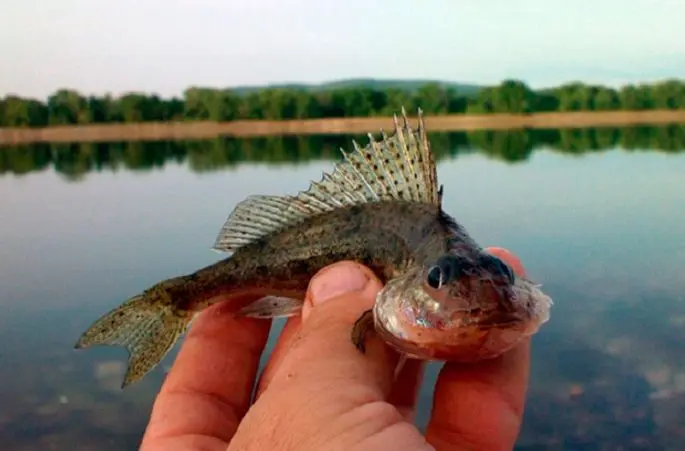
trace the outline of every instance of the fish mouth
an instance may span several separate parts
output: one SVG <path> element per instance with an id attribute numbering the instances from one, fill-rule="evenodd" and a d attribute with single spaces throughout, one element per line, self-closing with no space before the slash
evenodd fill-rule
<path id="1" fill-rule="evenodd" d="M 534 322 L 527 321 L 519 315 L 502 312 L 484 312 L 478 309 L 467 311 L 461 311 L 449 320 L 424 314 L 415 317 L 412 312 L 405 311 L 403 315 L 396 315 L 383 321 L 376 317 L 376 329 L 385 342 L 398 351 L 410 357 L 425 360 L 472 362 L 495 357 L 510 349 L 536 328 Z"/>
<path id="2" fill-rule="evenodd" d="M 434 291 L 429 294 L 442 308 L 436 310 L 442 310 L 433 314 L 418 306 L 413 311 L 415 318 L 424 317 L 430 318 L 439 316 L 443 316 L 443 322 L 465 326 L 495 327 L 516 324 L 529 318 L 524 308 L 523 310 L 512 286 L 480 280 L 474 279 L 460 284 L 452 293 L 448 290 L 438 293 Z M 428 320 L 427 322 L 434 326 L 437 322 Z"/>
<path id="3" fill-rule="evenodd" d="M 489 309 L 487 310 L 477 307 L 470 309 L 460 310 L 452 313 L 451 318 L 447 319 L 436 314 L 431 314 L 424 312 L 420 314 L 415 313 L 410 316 L 416 324 L 440 329 L 447 329 L 453 327 L 474 327 L 482 329 L 501 328 L 505 328 L 515 326 L 531 318 L 523 312 L 515 310 Z M 407 320 L 411 319 L 407 316 Z"/>

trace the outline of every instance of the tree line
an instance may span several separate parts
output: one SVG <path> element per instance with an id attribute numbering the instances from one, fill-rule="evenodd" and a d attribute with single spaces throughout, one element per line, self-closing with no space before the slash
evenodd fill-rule
<path id="1" fill-rule="evenodd" d="M 362 145 L 368 140 L 367 136 L 335 135 L 285 136 L 250 138 L 219 138 L 208 140 L 98 143 L 47 143 L 13 147 L 0 152 L 0 174 L 21 174 L 53 168 L 70 180 L 78 180 L 90 172 L 126 170 L 142 171 L 160 168 L 169 163 L 186 163 L 194 172 L 204 172 L 234 167 L 242 163 L 295 164 L 318 160 L 336 160 L 342 157 L 339 148 L 350 148 L 352 138 Z M 685 126 L 672 125 L 659 127 L 592 128 L 578 129 L 488 130 L 469 132 L 429 133 L 433 150 L 438 160 L 454 158 L 464 153 L 481 152 L 491 158 L 511 163 L 526 161 L 538 148 L 569 154 L 581 154 L 604 151 L 618 147 L 627 151 L 646 150 L 672 153 L 685 152 Z"/>
<path id="2" fill-rule="evenodd" d="M 0 127 L 36 127 L 63 125 L 148 122 L 153 121 L 230 121 L 242 119 L 262 119 L 271 120 L 346 117 L 388 116 L 399 111 L 403 105 L 409 112 L 421 108 L 429 115 L 468 113 L 480 114 L 495 113 L 516 113 L 623 110 L 685 109 L 685 80 L 669 79 L 651 84 L 627 85 L 619 89 L 576 82 L 548 89 L 534 90 L 519 80 L 506 80 L 497 86 L 485 87 L 472 94 L 460 94 L 457 89 L 436 83 L 429 83 L 415 90 L 392 87 L 385 89 L 363 86 L 316 90 L 309 90 L 298 88 L 266 88 L 250 92 L 202 87 L 190 87 L 181 96 L 166 99 L 156 95 L 133 92 L 118 96 L 86 96 L 74 90 L 62 89 L 49 96 L 46 101 L 9 95 L 0 100 Z"/>

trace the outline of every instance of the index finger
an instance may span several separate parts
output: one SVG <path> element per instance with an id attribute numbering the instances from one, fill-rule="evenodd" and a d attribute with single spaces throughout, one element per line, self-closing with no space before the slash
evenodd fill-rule
<path id="1" fill-rule="evenodd" d="M 160 449 L 196 448 L 224 450 L 236 431 L 238 425 L 248 408 L 260 358 L 265 346 L 271 322 L 260 319 L 236 318 L 227 311 L 229 306 L 223 302 L 207 309 L 195 320 L 155 401 L 141 449 L 150 451 Z"/>
<path id="2" fill-rule="evenodd" d="M 529 371 L 530 357 L 530 339 L 524 339 L 519 345 L 497 358 L 469 365 L 448 362 L 443 368 L 436 385 L 432 417 L 426 431 L 427 441 L 441 450 L 460 449 L 512 449 L 517 438 L 521 424 Z M 518 275 L 525 276 L 525 271 L 519 259 L 505 249 L 497 248 L 488 248 L 489 252 L 501 258 L 514 269 Z"/>

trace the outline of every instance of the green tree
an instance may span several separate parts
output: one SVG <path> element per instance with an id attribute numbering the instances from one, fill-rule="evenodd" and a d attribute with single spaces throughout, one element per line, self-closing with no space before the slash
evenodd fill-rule
<path id="1" fill-rule="evenodd" d="M 619 90 L 619 101 L 621 109 L 626 110 L 645 110 L 653 108 L 653 104 L 651 100 L 651 87 L 642 85 L 637 86 L 631 85 L 626 85 Z"/>
<path id="2" fill-rule="evenodd" d="M 236 119 L 240 110 L 239 101 L 232 91 L 228 90 L 221 90 L 209 88 L 191 87 L 184 92 L 184 117 L 188 119 L 199 120 L 223 121 Z"/>
<path id="3" fill-rule="evenodd" d="M 447 89 L 447 96 L 449 100 L 448 112 L 453 114 L 458 113 L 463 113 L 467 110 L 468 99 L 464 96 L 459 95 L 458 91 L 454 88 L 451 87 Z"/>
<path id="4" fill-rule="evenodd" d="M 406 90 L 395 88 L 389 88 L 386 92 L 386 104 L 379 112 L 379 113 L 387 116 L 398 113 L 403 106 L 408 111 L 415 111 L 419 105 L 419 101 L 416 95 Z"/>
<path id="5" fill-rule="evenodd" d="M 46 105 L 38 100 L 22 98 L 14 95 L 10 95 L 0 101 L 0 126 L 17 127 L 39 127 L 46 126 L 48 122 L 47 111 Z"/>
<path id="6" fill-rule="evenodd" d="M 31 118 L 29 105 L 28 101 L 17 96 L 12 95 L 6 97 L 3 101 L 3 115 L 3 125 L 10 127 L 27 127 L 31 125 Z"/>
<path id="7" fill-rule="evenodd" d="M 289 91 L 284 89 L 266 89 L 259 92 L 258 97 L 258 108 L 261 112 L 261 118 L 269 120 L 273 120 L 292 119 L 295 114 L 295 96 L 289 95 Z"/>
<path id="8" fill-rule="evenodd" d="M 315 97 L 306 91 L 301 89 L 292 91 L 294 107 L 294 118 L 300 119 L 317 118 L 321 115 L 319 104 L 317 102 Z"/>
<path id="9" fill-rule="evenodd" d="M 332 91 L 329 101 L 329 114 L 333 117 L 364 117 L 371 116 L 378 111 L 382 110 L 385 102 L 381 99 L 376 98 L 375 93 L 372 89 L 366 88 L 340 88 Z"/>
<path id="10" fill-rule="evenodd" d="M 559 100 L 559 111 L 589 111 L 594 109 L 594 99 L 595 91 L 594 87 L 578 82 L 568 83 L 555 89 L 557 97 Z"/>
<path id="11" fill-rule="evenodd" d="M 614 90 L 610 88 L 602 87 L 597 87 L 594 94 L 593 109 L 596 110 L 618 110 L 620 106 L 620 101 L 618 93 Z"/>
<path id="12" fill-rule="evenodd" d="M 120 111 L 125 123 L 143 122 L 149 120 L 150 120 L 150 112 L 148 102 L 148 100 L 145 95 L 137 93 L 128 93 L 119 98 L 118 102 Z"/>
<path id="13" fill-rule="evenodd" d="M 685 84 L 676 80 L 668 80 L 655 84 L 652 88 L 652 99 L 655 107 L 659 109 L 685 109 Z"/>
<path id="14" fill-rule="evenodd" d="M 183 99 L 175 97 L 168 100 L 162 100 L 160 107 L 162 110 L 161 119 L 169 121 L 179 121 L 184 119 L 184 103 Z"/>
<path id="15" fill-rule="evenodd" d="M 551 112 L 559 110 L 559 98 L 555 90 L 551 89 L 543 89 L 536 92 L 534 102 L 533 111 L 540 112 Z"/>
<path id="16" fill-rule="evenodd" d="M 445 114 L 449 112 L 450 106 L 450 92 L 443 86 L 437 83 L 429 83 L 418 89 L 417 96 L 417 104 L 428 114 Z"/>
<path id="17" fill-rule="evenodd" d="M 117 122 L 114 117 L 112 117 L 113 110 L 111 98 L 107 97 L 102 97 L 90 96 L 87 100 L 89 109 L 91 113 L 91 121 L 94 123 L 100 123 Z"/>
<path id="18" fill-rule="evenodd" d="M 479 91 L 476 97 L 468 101 L 466 109 L 466 113 L 471 114 L 485 114 L 494 112 L 494 100 L 496 88 L 491 87 L 489 88 L 485 88 Z"/>
<path id="19" fill-rule="evenodd" d="M 89 108 L 87 99 L 74 90 L 62 89 L 56 92 L 48 98 L 47 107 L 48 105 L 48 124 L 53 125 L 86 124 L 91 122 L 91 113 Z"/>
<path id="20" fill-rule="evenodd" d="M 261 97 L 259 92 L 253 92 L 241 97 L 237 108 L 237 117 L 240 119 L 263 119 L 264 117 L 263 113 L 261 110 Z"/>
<path id="21" fill-rule="evenodd" d="M 492 110 L 498 113 L 512 113 L 519 114 L 532 112 L 535 104 L 535 93 L 523 82 L 516 80 L 506 80 L 497 87 L 492 90 L 491 94 Z"/>

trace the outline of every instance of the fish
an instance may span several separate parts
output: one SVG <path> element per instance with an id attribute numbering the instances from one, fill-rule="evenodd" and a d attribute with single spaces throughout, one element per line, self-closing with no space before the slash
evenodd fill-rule
<path id="1" fill-rule="evenodd" d="M 401 108 L 402 121 L 393 115 L 394 130 L 390 136 L 382 129 L 380 140 L 368 133 L 369 143 L 362 147 L 354 140 L 352 152 L 341 149 L 342 159 L 318 181 L 311 181 L 308 188 L 292 195 L 250 195 L 236 205 L 221 228 L 212 249 L 229 255 L 194 272 L 162 280 L 122 303 L 95 321 L 77 340 L 76 350 L 98 345 L 123 346 L 128 352 L 128 365 L 121 387 L 137 382 L 155 368 L 181 337 L 194 317 L 212 304 L 228 303 L 226 310 L 237 317 L 272 319 L 299 315 L 311 277 L 322 268 L 342 260 L 353 260 L 369 267 L 384 284 L 372 307 L 361 314 L 350 330 L 350 343 L 363 353 L 370 333 L 375 333 L 405 358 L 468 362 L 497 357 L 537 331 L 549 318 L 551 298 L 542 292 L 539 285 L 513 271 L 511 267 L 476 243 L 460 223 L 443 210 L 444 187 L 438 184 L 436 164 L 427 133 L 423 111 L 418 108 L 418 127 L 412 128 L 405 109 Z"/>

